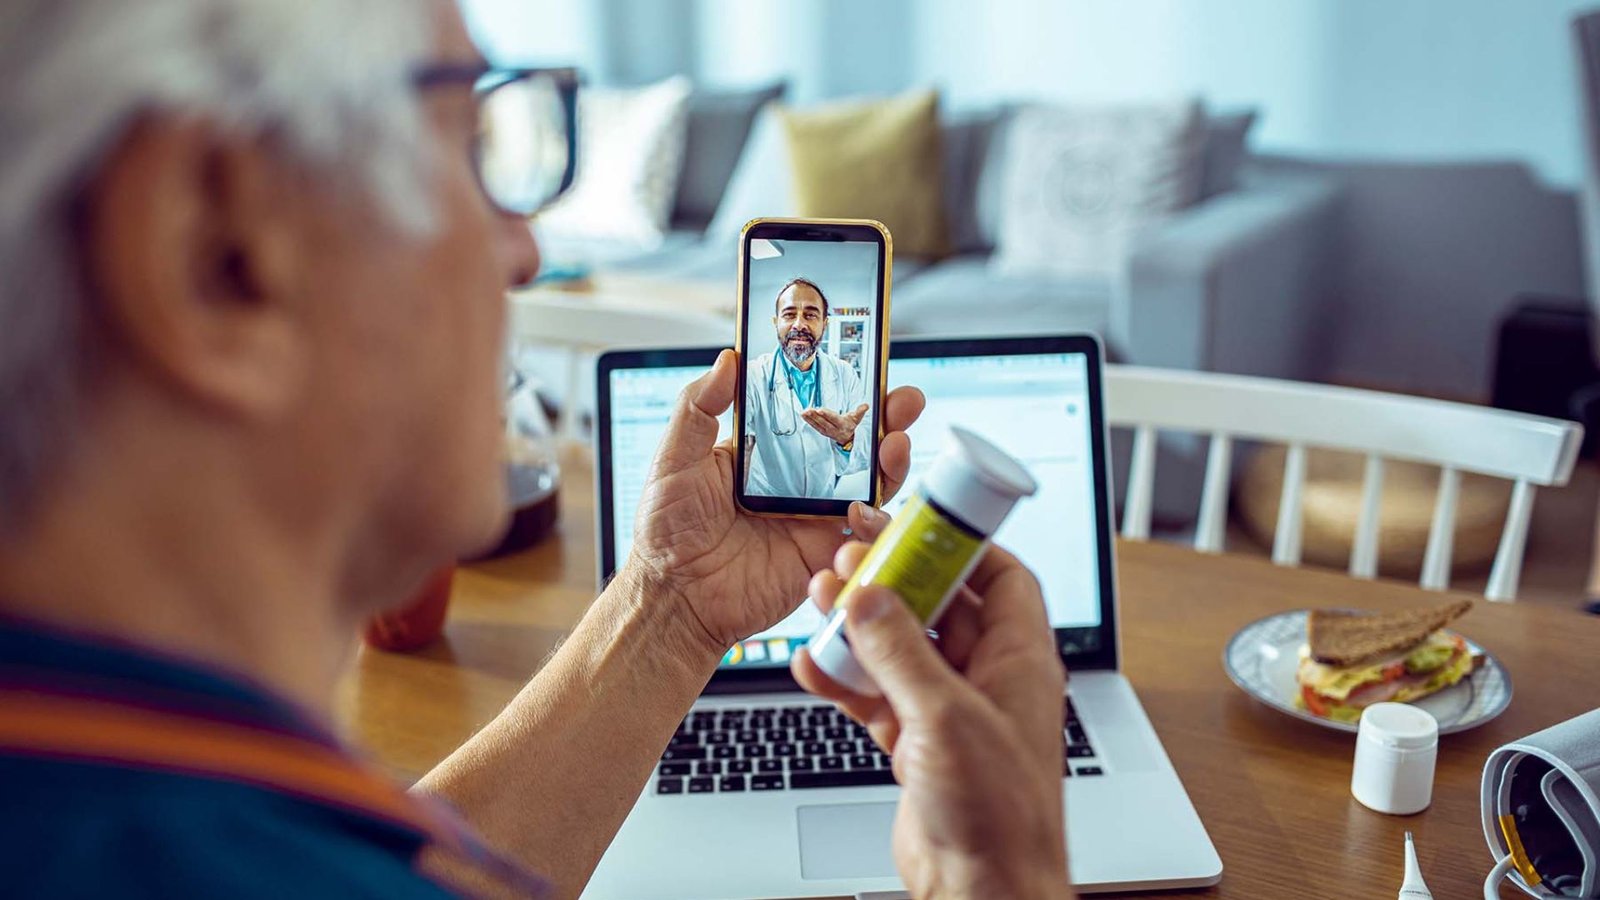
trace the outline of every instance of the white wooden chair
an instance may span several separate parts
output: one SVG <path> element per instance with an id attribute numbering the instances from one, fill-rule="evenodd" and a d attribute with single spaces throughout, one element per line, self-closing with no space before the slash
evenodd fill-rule
<path id="1" fill-rule="evenodd" d="M 1349 567 L 1350 575 L 1368 580 L 1376 575 L 1384 459 L 1407 460 L 1441 466 L 1441 478 L 1419 583 L 1424 589 L 1443 590 L 1448 587 L 1459 485 L 1462 471 L 1513 480 L 1515 486 L 1485 595 L 1490 601 L 1515 599 L 1536 486 L 1564 485 L 1570 477 L 1584 430 L 1576 423 L 1471 405 L 1363 390 L 1249 377 L 1112 365 L 1106 367 L 1106 406 L 1109 426 L 1133 428 L 1134 440 L 1122 530 L 1123 537 L 1142 541 L 1149 537 L 1158 430 L 1167 429 L 1211 436 L 1195 542 L 1197 551 L 1221 552 L 1225 535 L 1234 439 L 1255 440 L 1288 445 L 1272 558 L 1278 565 L 1299 566 L 1307 446 L 1356 452 L 1366 456 L 1362 501 Z"/>

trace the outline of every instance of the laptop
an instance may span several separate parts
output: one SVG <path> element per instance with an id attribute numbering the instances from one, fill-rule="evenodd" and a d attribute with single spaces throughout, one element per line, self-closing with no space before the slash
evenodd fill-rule
<path id="1" fill-rule="evenodd" d="M 951 423 L 971 427 L 1023 461 L 1042 485 L 1038 494 L 1018 506 L 995 537 L 1037 572 L 1071 683 L 1063 705 L 1065 803 L 1071 878 L 1081 892 L 1210 886 L 1220 880 L 1223 865 L 1127 679 L 1120 673 L 1110 495 L 1101 381 L 1102 351 L 1095 337 L 1075 336 L 893 342 L 888 370 L 889 385 L 915 384 L 927 394 L 927 410 L 912 429 L 911 485 L 930 463 Z M 889 849 L 898 792 L 889 763 L 861 728 L 827 704 L 801 692 L 789 673 L 788 660 L 822 619 L 808 601 L 780 624 L 733 647 L 676 734 L 595 874 L 584 897 L 671 900 L 876 895 L 901 890 Z M 643 481 L 680 389 L 713 363 L 717 349 L 613 351 L 598 359 L 597 463 L 599 575 L 604 582 L 627 555 Z"/>

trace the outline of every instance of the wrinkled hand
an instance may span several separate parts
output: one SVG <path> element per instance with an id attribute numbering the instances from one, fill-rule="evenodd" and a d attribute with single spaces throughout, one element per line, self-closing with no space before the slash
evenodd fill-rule
<path id="1" fill-rule="evenodd" d="M 823 407 L 815 407 L 804 410 L 801 415 L 802 419 L 815 430 L 841 446 L 853 440 L 856 430 L 869 408 L 868 404 L 863 403 L 852 413 L 842 414 Z"/>
<path id="2" fill-rule="evenodd" d="M 672 596 L 698 624 L 707 644 L 717 652 L 782 620 L 802 602 L 810 574 L 826 566 L 844 539 L 838 520 L 754 517 L 739 510 L 734 501 L 732 441 L 717 443 L 718 418 L 731 404 L 736 393 L 738 354 L 728 349 L 719 356 L 712 370 L 683 390 L 652 468 L 637 514 L 630 566 L 640 567 Z M 925 405 L 922 393 L 913 387 L 890 392 L 884 410 L 884 434 L 878 453 L 885 500 L 899 489 L 909 469 L 910 443 L 904 431 L 916 420 Z M 851 529 L 866 527 L 861 514 L 865 504 L 853 504 L 847 522 Z"/>
<path id="3" fill-rule="evenodd" d="M 1062 789 L 1064 675 L 1036 579 L 1012 555 L 991 547 L 941 621 L 936 644 L 899 598 L 883 587 L 856 590 L 846 601 L 848 635 L 856 658 L 885 694 L 871 699 L 848 691 L 820 671 L 803 648 L 791 662 L 794 675 L 808 691 L 839 703 L 890 754 L 902 794 L 893 830 L 893 858 L 912 896 L 919 898 L 1070 898 L 1065 852 Z M 825 611 L 832 608 L 845 581 L 865 557 L 866 545 L 853 541 L 838 551 L 832 571 L 820 571 L 811 581 L 811 596 Z M 889 517 L 869 509 L 863 536 L 875 535 Z"/>

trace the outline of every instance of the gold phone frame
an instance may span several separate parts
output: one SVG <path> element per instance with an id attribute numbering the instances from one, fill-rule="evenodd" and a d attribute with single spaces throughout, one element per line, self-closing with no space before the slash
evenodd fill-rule
<path id="1" fill-rule="evenodd" d="M 884 260 L 881 276 L 881 339 L 878 350 L 875 431 L 871 460 L 874 471 L 870 480 L 872 487 L 867 503 L 876 507 L 882 502 L 884 490 L 883 475 L 878 455 L 885 432 L 892 285 L 893 241 L 888 228 L 879 221 L 869 219 L 764 217 L 749 220 L 740 231 L 737 276 L 738 281 L 735 343 L 740 369 L 739 381 L 741 388 L 747 373 L 745 335 L 748 316 L 748 235 L 754 228 L 767 225 L 804 226 L 865 226 L 877 231 L 883 240 Z M 843 513 L 809 513 L 751 509 L 744 502 L 743 482 L 747 476 L 744 464 L 744 392 L 737 390 L 734 402 L 734 467 L 733 490 L 736 505 L 747 514 L 765 517 L 811 519 L 839 519 Z M 849 501 L 843 501 L 847 510 Z"/>

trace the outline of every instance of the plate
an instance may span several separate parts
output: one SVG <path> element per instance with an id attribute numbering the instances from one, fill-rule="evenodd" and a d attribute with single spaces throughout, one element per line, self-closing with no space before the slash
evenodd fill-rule
<path id="1" fill-rule="evenodd" d="M 1293 706 L 1300 647 L 1305 644 L 1308 610 L 1294 610 L 1266 617 L 1243 627 L 1230 641 L 1223 653 L 1223 665 L 1230 679 L 1253 698 L 1285 714 L 1333 730 L 1355 733 L 1358 725 L 1318 717 Z M 1459 683 L 1411 704 L 1429 712 L 1438 722 L 1440 735 L 1468 730 L 1492 720 L 1507 708 L 1512 698 L 1511 679 L 1496 659 L 1479 645 L 1467 639 L 1469 652 L 1485 657 L 1483 665 Z"/>

